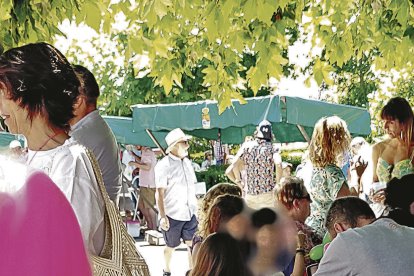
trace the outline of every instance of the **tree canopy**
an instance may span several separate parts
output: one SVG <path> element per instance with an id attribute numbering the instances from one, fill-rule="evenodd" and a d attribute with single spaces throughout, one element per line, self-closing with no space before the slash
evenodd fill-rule
<path id="1" fill-rule="evenodd" d="M 219 100 L 221 111 L 231 105 L 231 98 L 243 100 L 243 91 L 248 88 L 255 93 L 267 86 L 271 78 L 278 79 L 298 68 L 288 60 L 289 46 L 298 40 L 312 42 L 312 49 L 308 55 L 311 60 L 307 69 L 318 84 L 334 85 L 333 72 L 348 65 L 351 60 L 357 64 L 363 64 L 368 56 L 376 70 L 388 71 L 392 69 L 401 72 L 409 72 L 413 69 L 414 55 L 414 14 L 413 3 L 408 0 L 278 0 L 130 0 L 61 0 L 57 1 L 27 0 L 6 0 L 0 2 L 0 34 L 2 47 L 6 49 L 14 46 L 37 41 L 52 41 L 55 34 L 62 34 L 57 25 L 65 19 L 83 22 L 98 32 L 108 34 L 114 40 L 123 39 L 125 62 L 131 77 L 137 76 L 142 70 L 148 70 L 147 78 L 151 81 L 151 87 L 166 95 L 185 93 L 183 89 L 185 82 L 199 78 L 201 85 L 208 93 L 208 97 Z M 115 17 L 121 12 L 125 15 L 127 24 L 121 35 L 114 30 Z M 150 59 L 146 68 L 140 68 L 133 61 L 134 57 L 144 54 Z M 253 62 L 246 68 L 245 55 L 254 57 Z"/>

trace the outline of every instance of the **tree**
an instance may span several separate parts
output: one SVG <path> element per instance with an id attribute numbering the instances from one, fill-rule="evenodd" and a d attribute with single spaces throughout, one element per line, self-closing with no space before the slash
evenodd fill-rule
<path id="1" fill-rule="evenodd" d="M 1 36 L 5 48 L 37 40 L 51 40 L 52 36 L 61 32 L 56 27 L 63 18 L 75 19 L 78 23 L 84 21 L 99 32 L 111 33 L 115 15 L 122 11 L 128 20 L 127 34 L 126 60 L 143 53 L 149 56 L 149 76 L 168 96 L 176 88 L 182 88 L 184 78 L 195 78 L 193 70 L 203 62 L 208 61 L 206 67 L 201 71 L 203 78 L 202 84 L 209 92 L 209 97 L 219 100 L 221 112 L 230 105 L 232 98 L 243 100 L 239 83 L 244 82 L 239 73 L 247 69 L 243 65 L 243 57 L 245 53 L 255 56 L 255 62 L 246 72 L 246 86 L 256 93 L 267 84 L 270 77 L 280 79 L 286 71 L 284 66 L 289 65 L 286 53 L 291 42 L 292 30 L 302 32 L 308 36 L 314 47 L 323 49 L 322 54 L 308 54 L 312 59 L 312 75 L 319 85 L 324 84 L 333 85 L 332 73 L 336 67 L 342 68 L 351 58 L 358 62 L 373 51 L 379 54 L 373 56 L 373 64 L 377 70 L 411 71 L 414 63 L 414 11 L 412 2 L 408 0 L 279 0 L 145 0 L 135 1 L 120 0 L 116 1 L 76 0 L 43 1 L 39 0 L 7 0 L 0 3 L 0 11 Z M 138 75 L 137 67 L 133 72 Z"/>
<path id="2" fill-rule="evenodd" d="M 338 97 L 338 103 L 343 104 L 368 108 L 369 104 L 369 100 L 368 96 L 373 92 L 377 90 L 380 82 L 378 76 L 375 75 L 372 69 L 372 65 L 373 55 L 363 55 L 360 60 L 356 60 L 356 58 L 352 58 L 341 67 L 335 66 L 336 71 L 334 75 L 335 83 L 337 86 L 336 92 Z"/>

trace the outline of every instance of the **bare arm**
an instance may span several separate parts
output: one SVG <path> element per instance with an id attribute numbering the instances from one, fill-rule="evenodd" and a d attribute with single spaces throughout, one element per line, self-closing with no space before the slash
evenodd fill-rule
<path id="1" fill-rule="evenodd" d="M 163 188 L 157 188 L 158 198 L 158 202 L 157 200 L 159 213 L 161 218 L 165 218 L 166 217 L 165 213 L 164 202 L 164 197 L 165 189 Z"/>
<path id="2" fill-rule="evenodd" d="M 129 161 L 129 165 L 136 167 L 143 170 L 148 171 L 151 169 L 151 165 L 147 163 L 141 162 L 135 162 L 131 161 L 130 163 Z"/>
<path id="3" fill-rule="evenodd" d="M 244 168 L 244 162 L 239 158 L 233 162 L 226 170 L 226 174 L 230 180 L 242 188 L 243 191 L 243 187 L 241 187 L 241 172 Z"/>
<path id="4" fill-rule="evenodd" d="M 349 188 L 348 187 L 348 186 L 345 181 L 344 183 L 340 189 L 337 194 L 337 197 L 335 198 L 339 198 L 352 195 Z"/>
<path id="5" fill-rule="evenodd" d="M 377 144 L 373 146 L 372 151 L 372 169 L 373 177 L 372 181 L 374 182 L 378 182 L 379 179 L 378 178 L 376 171 L 377 166 L 379 157 L 380 157 L 381 151 L 381 144 Z"/>

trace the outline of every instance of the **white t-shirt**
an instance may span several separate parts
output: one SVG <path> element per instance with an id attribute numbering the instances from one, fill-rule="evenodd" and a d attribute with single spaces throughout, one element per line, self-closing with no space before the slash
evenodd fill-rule
<path id="1" fill-rule="evenodd" d="M 158 162 L 155 168 L 155 178 L 156 188 L 161 188 L 165 189 L 164 198 L 164 204 L 165 214 L 173 219 L 181 221 L 190 221 L 191 217 L 196 213 L 197 207 L 197 201 L 195 193 L 195 183 L 197 182 L 193 167 L 192 168 L 191 161 L 187 158 L 182 160 L 170 153 Z"/>
<path id="2" fill-rule="evenodd" d="M 391 275 L 413 275 L 414 269 L 413 253 L 414 243 L 414 228 L 399 225 L 391 219 L 385 218 L 381 218 L 369 225 L 359 228 L 349 229 L 341 233 L 332 241 L 324 255 L 315 276 L 327 275 L 362 275 L 366 276 Z"/>
<path id="3" fill-rule="evenodd" d="M 87 115 L 75 124 L 72 127 L 70 134 L 77 141 L 89 149 L 93 152 L 99 164 L 102 174 L 105 186 L 109 196 L 114 202 L 117 202 L 117 198 L 120 192 L 121 186 L 121 180 L 120 176 L 122 169 L 121 169 L 119 153 L 115 137 L 112 131 L 103 118 L 99 114 L 98 110 L 95 110 Z"/>
<path id="4" fill-rule="evenodd" d="M 78 220 L 83 237 L 85 245 L 88 251 L 98 256 L 103 249 L 105 235 L 104 218 L 105 207 L 101 192 L 95 177 L 91 163 L 86 154 L 86 149 L 80 145 L 71 137 L 63 145 L 51 150 L 43 151 L 33 151 L 29 150 L 28 157 L 28 165 L 41 170 L 45 172 L 61 190 L 71 204 Z M 58 214 L 56 220 L 49 223 L 59 223 Z"/>

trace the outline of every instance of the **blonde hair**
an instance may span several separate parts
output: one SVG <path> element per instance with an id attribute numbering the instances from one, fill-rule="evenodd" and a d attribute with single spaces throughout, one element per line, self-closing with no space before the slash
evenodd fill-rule
<path id="1" fill-rule="evenodd" d="M 240 187 L 234 184 L 228 183 L 218 183 L 209 189 L 202 200 L 198 215 L 199 221 L 199 225 L 203 224 L 211 205 L 218 196 L 229 194 L 235 195 L 241 197 L 242 195 L 242 191 Z"/>
<path id="2" fill-rule="evenodd" d="M 314 167 L 324 167 L 330 164 L 340 165 L 343 160 L 344 154 L 349 150 L 350 140 L 351 139 L 350 134 L 347 128 L 346 122 L 337 116 L 332 116 L 330 117 L 322 117 L 315 125 L 315 126 L 309 148 L 309 157 Z"/>

